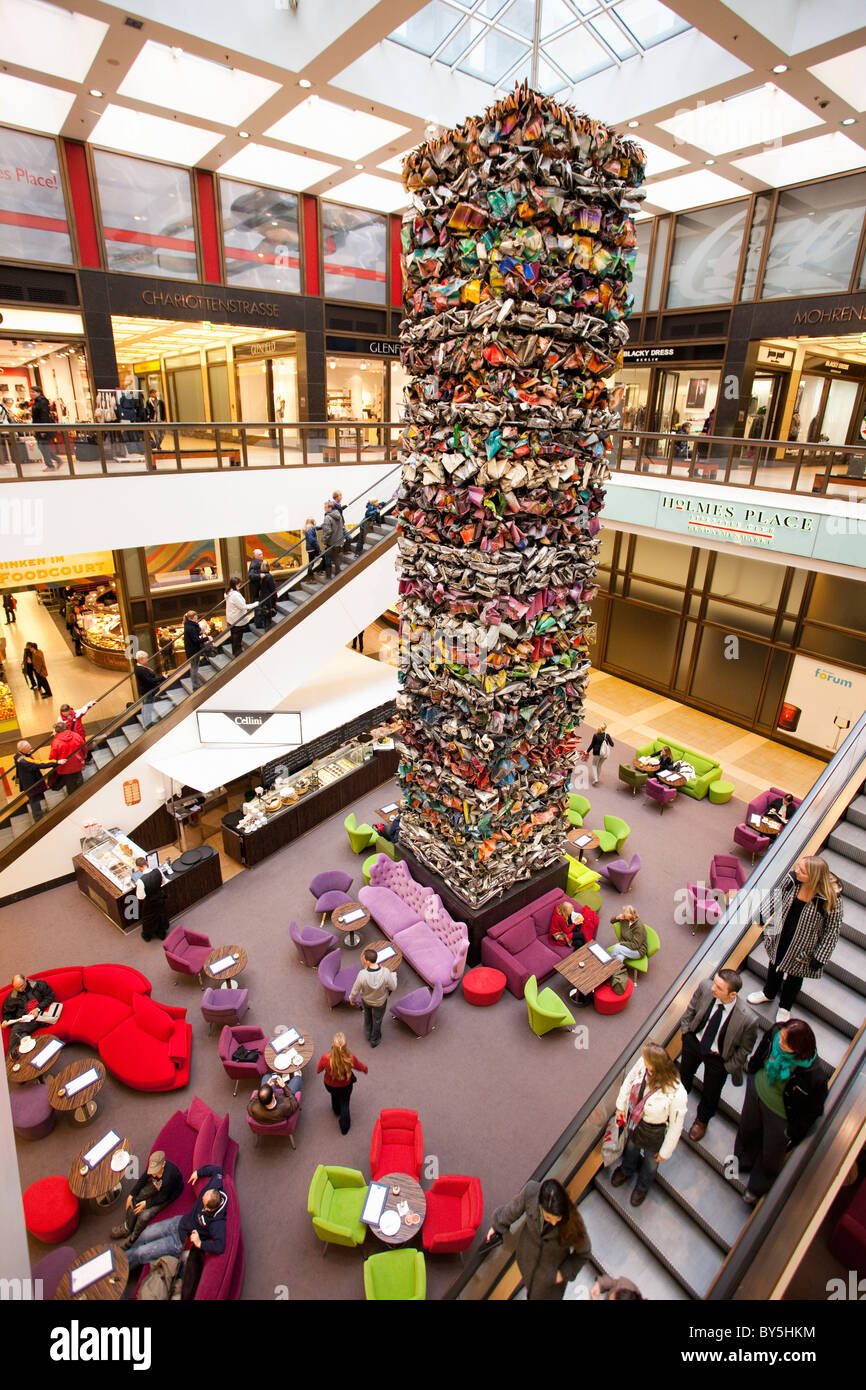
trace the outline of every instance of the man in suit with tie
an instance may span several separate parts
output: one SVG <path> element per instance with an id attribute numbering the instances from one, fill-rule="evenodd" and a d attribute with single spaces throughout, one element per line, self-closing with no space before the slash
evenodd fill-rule
<path id="1" fill-rule="evenodd" d="M 738 998 L 743 980 L 737 971 L 722 968 L 711 980 L 702 981 L 693 995 L 680 1022 L 682 1037 L 682 1054 L 679 1065 L 682 1083 L 687 1092 L 691 1091 L 696 1071 L 703 1065 L 703 1082 L 697 1117 L 689 1131 L 689 1136 L 695 1143 L 703 1139 L 708 1125 L 717 1109 L 726 1078 L 730 1076 L 735 1087 L 742 1085 L 745 1064 L 756 1040 L 759 1024 L 758 1017 L 750 1007 Z"/>

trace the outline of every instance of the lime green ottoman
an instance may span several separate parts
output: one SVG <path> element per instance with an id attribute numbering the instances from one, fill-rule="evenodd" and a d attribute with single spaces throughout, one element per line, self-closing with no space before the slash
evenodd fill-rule
<path id="1" fill-rule="evenodd" d="M 731 798 L 735 790 L 734 785 L 723 781 L 717 781 L 709 784 L 708 794 L 710 802 L 717 805 L 727 803 Z"/>

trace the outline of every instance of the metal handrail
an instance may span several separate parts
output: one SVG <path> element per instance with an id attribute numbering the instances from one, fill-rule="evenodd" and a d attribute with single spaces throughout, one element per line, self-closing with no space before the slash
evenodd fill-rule
<path id="1" fill-rule="evenodd" d="M 567 1186 L 598 1150 L 624 1075 L 637 1060 L 644 1042 L 650 1038 L 667 1047 L 679 1029 L 679 1022 L 697 985 L 715 970 L 730 961 L 745 957 L 737 955 L 756 916 L 755 908 L 793 866 L 814 837 L 816 828 L 832 809 L 845 787 L 866 769 L 866 717 L 864 713 L 803 800 L 797 814 L 774 841 L 720 919 L 641 1026 L 639 1037 L 628 1042 L 564 1131 L 526 1180 L 540 1181 L 553 1176 Z M 477 1253 L 467 1258 L 465 1267 L 445 1296 L 450 1299 L 487 1295 L 513 1262 L 514 1253 L 505 1246 L 485 1257 Z M 812 1151 L 830 1121 L 847 1085 L 849 1059 L 864 1048 L 864 1029 L 859 1030 L 837 1075 L 843 1082 L 813 1133 L 793 1153 Z M 759 1206 L 738 1240 L 756 1228 L 765 1231 L 777 1215 L 776 1204 L 765 1201 Z M 788 1164 L 777 1182 L 785 1180 L 782 1192 L 792 1189 L 805 1159 L 801 1157 L 787 1179 Z M 473 1279 L 480 1287 L 472 1293 L 466 1292 Z"/>
<path id="2" fill-rule="evenodd" d="M 141 697 L 127 706 L 121 715 L 109 720 L 107 724 L 97 732 L 87 736 L 85 746 L 89 753 L 95 743 L 103 743 L 115 729 L 129 722 L 143 706 L 145 698 L 154 703 L 168 682 L 174 683 L 191 671 L 192 659 L 187 659 L 166 673 L 162 682 L 147 697 Z M 321 557 L 317 557 L 313 562 L 293 568 L 290 575 L 276 590 L 276 602 L 304 575 L 309 573 Z M 363 490 L 342 506 L 347 509 L 379 489 L 401 467 L 398 463 L 372 486 Z M 0 818 L 4 823 L 19 809 L 25 809 L 28 801 L 27 793 L 22 792 L 7 801 L 0 812 Z M 115 692 L 123 684 L 134 677 L 134 668 L 100 696 L 91 709 Z M 231 641 L 228 629 L 208 645 L 213 650 L 219 650 Z M 154 654 L 165 668 L 165 654 L 173 651 L 173 642 L 158 646 Z M 224 610 L 224 600 L 203 615 L 202 621 L 207 621 Z M 348 535 L 356 534 L 367 522 L 363 517 L 359 522 L 349 524 L 345 528 Z M 394 509 L 395 503 L 391 501 L 379 506 L 380 515 L 390 515 Z M 273 599 L 260 599 L 249 609 L 252 614 Z M 14 760 L 7 768 L 0 768 L 0 776 L 15 774 Z M 276 561 L 276 565 L 304 543 L 300 542 Z M 248 590 L 249 582 L 249 578 L 239 587 L 243 591 Z M 197 656 L 200 661 L 206 648 Z"/>

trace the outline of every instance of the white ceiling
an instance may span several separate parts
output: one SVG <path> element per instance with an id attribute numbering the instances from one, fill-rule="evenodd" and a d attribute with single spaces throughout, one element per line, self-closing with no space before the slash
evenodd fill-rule
<path id="1" fill-rule="evenodd" d="M 648 144 L 648 211 L 689 207 L 828 173 L 866 166 L 866 115 L 862 115 L 866 12 L 863 0 L 521 0 L 301 0 L 266 0 L 247 6 L 228 0 L 138 0 L 128 7 L 116 0 L 0 0 L 0 121 L 182 164 L 192 164 L 387 212 L 403 207 L 398 158 L 424 138 L 429 126 L 447 125 L 474 113 L 523 78 Z"/>

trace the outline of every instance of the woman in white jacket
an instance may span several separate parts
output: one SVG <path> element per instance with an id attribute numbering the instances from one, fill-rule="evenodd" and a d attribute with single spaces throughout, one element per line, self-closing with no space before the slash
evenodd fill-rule
<path id="1" fill-rule="evenodd" d="M 679 1141 L 687 1108 L 687 1094 L 681 1082 L 678 1069 L 664 1048 L 650 1041 L 643 1048 L 641 1058 L 625 1077 L 616 1102 L 617 1118 L 628 1123 L 627 1140 L 621 1165 L 616 1168 L 612 1176 L 613 1186 L 620 1186 L 637 1173 L 637 1178 L 630 1197 L 631 1205 L 637 1207 L 643 1202 L 654 1179 L 659 1163 L 672 1155 Z"/>
<path id="2" fill-rule="evenodd" d="M 240 591 L 240 578 L 236 576 L 231 576 L 225 597 L 226 601 L 226 620 L 230 629 L 232 657 L 237 656 L 241 650 L 244 630 L 255 605 L 249 604 L 244 600 Z"/>

